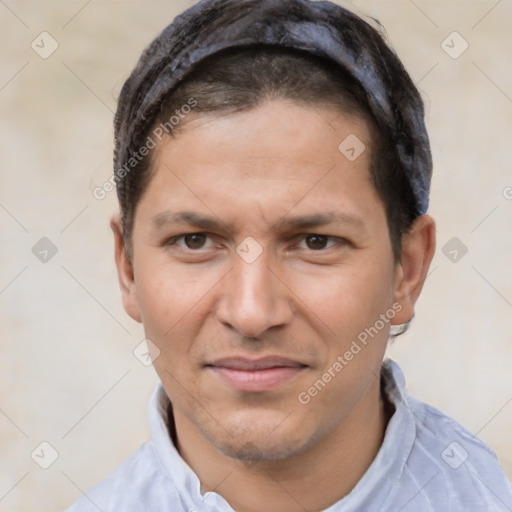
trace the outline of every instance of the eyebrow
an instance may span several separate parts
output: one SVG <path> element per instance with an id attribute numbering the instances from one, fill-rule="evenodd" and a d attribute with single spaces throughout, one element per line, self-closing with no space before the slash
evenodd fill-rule
<path id="1" fill-rule="evenodd" d="M 175 212 L 167 210 L 152 217 L 152 224 L 156 229 L 160 229 L 168 225 L 187 225 L 196 227 L 200 229 L 213 230 L 227 230 L 232 233 L 234 230 L 233 226 L 222 221 L 212 216 L 209 216 L 188 211 Z"/>
<path id="2" fill-rule="evenodd" d="M 325 212 L 316 214 L 286 217 L 273 225 L 270 230 L 273 231 L 277 230 L 288 231 L 300 229 L 309 229 L 330 224 L 339 224 L 354 228 L 361 230 L 365 227 L 362 219 L 356 216 L 347 213 L 333 212 Z M 235 230 L 233 224 L 224 222 L 213 216 L 205 215 L 190 211 L 181 211 L 175 212 L 167 210 L 152 217 L 152 224 L 157 230 L 169 225 L 186 225 L 201 229 L 212 231 L 219 231 L 226 230 L 232 234 Z"/>
<path id="3" fill-rule="evenodd" d="M 361 229 L 364 227 L 364 223 L 362 219 L 356 216 L 350 214 L 337 212 L 326 212 L 317 214 L 307 215 L 292 217 L 286 217 L 276 224 L 273 229 L 280 229 L 284 231 L 295 229 L 307 229 L 332 224 L 340 224 Z"/>

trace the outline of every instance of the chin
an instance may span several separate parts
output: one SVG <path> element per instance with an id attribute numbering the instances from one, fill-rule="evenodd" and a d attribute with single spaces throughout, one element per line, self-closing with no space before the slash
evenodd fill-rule
<path id="1" fill-rule="evenodd" d="M 228 442 L 217 446 L 218 449 L 228 456 L 234 459 L 245 462 L 276 461 L 285 460 L 301 452 L 303 447 L 293 443 L 288 440 L 284 440 L 279 444 L 274 443 L 273 446 L 266 446 L 263 440 L 248 441 L 241 443 Z"/>
<path id="2" fill-rule="evenodd" d="M 312 436 L 308 436 L 307 432 L 300 428 L 300 425 L 288 424 L 285 429 L 283 418 L 278 421 L 261 422 L 261 417 L 257 423 L 253 418 L 252 422 L 239 423 L 235 429 L 230 429 L 231 435 L 227 434 L 225 430 L 214 435 L 204 432 L 214 446 L 220 451 L 229 457 L 237 460 L 251 462 L 284 460 L 305 450 L 313 441 Z M 244 428 L 240 425 L 250 425 Z"/>

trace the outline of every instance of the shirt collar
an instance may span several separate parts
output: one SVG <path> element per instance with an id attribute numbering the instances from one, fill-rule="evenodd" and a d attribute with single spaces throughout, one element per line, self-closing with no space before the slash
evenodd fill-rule
<path id="1" fill-rule="evenodd" d="M 405 387 L 405 378 L 398 364 L 388 358 L 382 365 L 381 372 L 384 393 L 389 401 L 396 409 L 388 424 L 385 433 L 384 440 L 375 458 L 363 476 L 351 492 L 341 500 L 323 512 L 337 512 L 342 505 L 344 512 L 358 512 L 362 510 L 374 510 L 377 503 L 385 509 L 384 505 L 398 489 L 397 485 L 400 480 L 416 439 L 416 424 L 414 416 L 408 402 L 408 397 Z"/>
<path id="2" fill-rule="evenodd" d="M 200 510 L 206 512 L 232 512 L 233 510 L 222 496 L 214 492 L 202 493 L 199 478 L 181 456 L 172 442 L 168 426 L 168 411 L 171 403 L 160 381 L 153 394 L 148 407 L 149 424 L 154 451 L 162 469 L 169 479 L 169 485 L 173 486 L 179 494 L 184 510 Z"/>

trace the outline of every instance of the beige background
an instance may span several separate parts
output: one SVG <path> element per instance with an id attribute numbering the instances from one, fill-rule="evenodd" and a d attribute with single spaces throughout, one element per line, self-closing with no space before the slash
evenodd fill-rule
<path id="1" fill-rule="evenodd" d="M 113 260 L 108 220 L 117 203 L 113 192 L 103 201 L 95 200 L 91 191 L 111 176 L 112 120 L 116 95 L 145 45 L 178 13 L 193 2 L 181 1 L 0 1 L 0 111 L 0 224 L 1 228 L 0 301 L 1 366 L 0 371 L 0 510 L 9 512 L 62 510 L 83 492 L 101 480 L 147 438 L 146 405 L 157 380 L 153 370 L 142 365 L 131 353 L 144 337 L 142 329 L 122 310 Z M 397 341 L 389 352 L 402 364 L 411 392 L 454 417 L 491 446 L 512 478 L 512 256 L 512 178 L 510 153 L 512 126 L 512 31 L 512 1 L 459 1 L 363 0 L 344 3 L 359 12 L 382 20 L 390 40 L 424 95 L 435 163 L 430 213 L 438 220 L 438 249 L 411 331 Z M 31 452 L 43 441 L 49 442 L 60 456 L 46 471 L 31 460 Z M 48 59 L 42 59 L 30 46 L 42 31 L 48 31 L 60 46 Z M 458 59 L 451 58 L 440 45 L 451 32 L 458 31 L 470 46 Z M 57 254 L 44 264 L 31 251 L 40 238 L 47 237 L 59 248 Z M 441 249 L 454 236 L 467 246 L 468 253 L 454 264 Z M 451 37 L 453 52 L 462 47 Z"/>

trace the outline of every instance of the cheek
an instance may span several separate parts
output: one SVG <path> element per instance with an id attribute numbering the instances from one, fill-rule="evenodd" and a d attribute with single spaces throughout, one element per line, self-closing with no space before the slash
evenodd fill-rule
<path id="1" fill-rule="evenodd" d="M 316 275 L 314 279 L 298 277 L 296 283 L 297 295 L 301 297 L 309 310 L 308 315 L 310 324 L 315 322 L 318 336 L 322 341 L 325 350 L 322 364 L 311 378 L 301 389 L 301 396 L 311 400 L 311 408 L 307 409 L 311 414 L 324 417 L 326 430 L 339 423 L 345 414 L 353 409 L 361 398 L 373 384 L 380 368 L 387 344 L 390 321 L 383 323 L 381 315 L 390 309 L 392 302 L 392 275 L 389 270 L 366 261 L 363 265 L 351 268 L 332 269 L 325 275 Z"/>
<path id="2" fill-rule="evenodd" d="M 365 259 L 354 265 L 327 269 L 312 276 L 301 274 L 293 277 L 290 286 L 309 310 L 309 316 L 316 317 L 323 325 L 324 329 L 330 331 L 339 339 L 350 340 L 363 330 L 374 324 L 381 314 L 385 312 L 391 305 L 393 294 L 393 277 L 389 267 L 385 268 L 375 262 Z"/>
<path id="3" fill-rule="evenodd" d="M 190 349 L 188 341 L 194 338 L 195 333 L 201 325 L 200 317 L 204 315 L 208 300 L 208 292 L 214 285 L 211 279 L 205 279 L 200 273 L 182 269 L 178 267 L 148 259 L 151 264 L 142 269 L 143 276 L 137 283 L 137 294 L 146 336 L 157 344 L 162 352 L 172 350 L 175 354 Z"/>
<path id="4" fill-rule="evenodd" d="M 152 265 L 148 268 L 147 277 L 138 283 L 138 298 L 144 326 L 145 336 L 155 344 L 159 351 L 153 362 L 154 368 L 174 402 L 182 408 L 192 406 L 187 390 L 196 388 L 197 371 L 195 362 L 199 360 L 195 352 L 197 348 L 194 343 L 206 319 L 208 306 L 207 293 L 210 286 L 185 272 L 183 272 L 164 264 L 159 266 Z"/>

